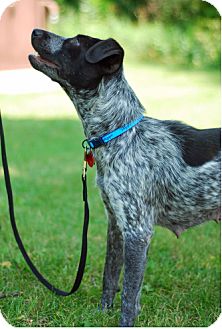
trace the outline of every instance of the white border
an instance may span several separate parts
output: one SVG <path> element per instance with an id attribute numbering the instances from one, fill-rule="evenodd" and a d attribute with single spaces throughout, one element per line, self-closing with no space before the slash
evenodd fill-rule
<path id="1" fill-rule="evenodd" d="M 13 4 L 17 1 L 19 0 L 1 0 L 0 7 L 0 20 L 1 18 L 1 17 L 6 9 L 7 9 L 7 7 Z"/>
<path id="2" fill-rule="evenodd" d="M 222 10 L 222 1 L 220 0 L 202 0 L 211 4 L 217 9 L 221 16 Z M 7 322 L 1 313 L 1 309 L 0 311 L 0 327 L 5 328 L 15 328 Z M 222 312 L 219 317 L 210 327 L 211 328 L 217 329 L 221 328 L 222 324 Z M 61 327 L 60 327 L 61 329 L 63 328 Z M 22 328 L 21 326 L 20 328 Z M 27 328 L 26 326 L 25 328 Z M 163 329 L 165 329 L 164 327 Z M 178 329 L 177 327 L 176 329 Z M 189 329 L 191 329 L 190 327 Z"/>
<path id="3" fill-rule="evenodd" d="M 222 8 L 222 4 L 221 0 L 202 0 L 211 4 L 217 9 L 221 16 Z"/>

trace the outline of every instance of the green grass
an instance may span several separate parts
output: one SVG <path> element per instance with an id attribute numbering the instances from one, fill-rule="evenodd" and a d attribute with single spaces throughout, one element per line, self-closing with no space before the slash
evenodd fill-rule
<path id="1" fill-rule="evenodd" d="M 84 137 L 79 120 L 70 120 L 73 109 L 65 94 L 60 93 L 20 96 L 1 96 L 1 107 L 5 115 L 10 108 L 17 109 L 26 114 L 28 118 L 16 119 L 12 116 L 4 119 L 8 156 L 11 171 L 15 202 L 15 208 L 18 225 L 26 247 L 34 262 L 50 281 L 62 289 L 71 289 L 79 257 L 83 216 L 81 181 L 82 150 L 80 145 Z M 40 285 L 27 268 L 14 240 L 9 222 L 6 198 L 1 170 L 0 173 L 0 231 L 1 235 L 0 276 L 0 292 L 7 294 L 19 292 L 20 296 L 0 299 L 1 312 L 8 322 L 15 326 L 98 326 L 118 326 L 120 307 L 120 294 L 118 294 L 113 310 L 107 313 L 100 313 L 97 309 L 100 300 L 106 241 L 106 225 L 105 214 L 98 190 L 95 185 L 95 168 L 88 171 L 88 182 L 90 209 L 89 246 L 85 275 L 79 291 L 71 297 L 64 298 L 55 296 Z M 186 231 L 178 241 L 173 234 L 165 229 L 157 228 L 151 245 L 142 294 L 142 310 L 136 322 L 136 326 L 208 326 L 216 320 L 220 313 L 220 227 L 213 222 Z M 180 72 L 157 68 L 138 66 L 127 69 L 127 75 L 143 102 L 146 106 L 149 98 L 148 114 L 155 117 L 180 119 L 200 127 L 219 126 L 219 94 L 218 77 L 215 73 L 205 72 Z M 55 106 L 55 114 L 61 110 L 65 118 L 55 118 L 47 119 L 36 117 L 30 112 L 37 112 L 40 106 L 42 113 L 47 112 L 48 105 Z M 142 87 L 144 82 L 147 87 L 147 93 Z M 67 111 L 61 108 L 67 105 Z M 51 100 L 56 95 L 56 101 Z"/>
<path id="2" fill-rule="evenodd" d="M 153 65 L 129 64 L 125 66 L 125 74 L 128 80 L 146 109 L 146 115 L 162 119 L 171 119 L 180 120 L 199 128 L 216 127 L 220 125 L 220 71 L 203 71 L 181 70 L 167 66 Z M 46 119 L 51 117 L 72 118 L 77 116 L 72 103 L 61 89 L 58 91 L 49 93 L 22 95 L 1 95 L 1 101 L 0 105 L 4 115 L 15 117 L 38 118 Z M 27 80 L 23 83 L 29 83 Z"/>

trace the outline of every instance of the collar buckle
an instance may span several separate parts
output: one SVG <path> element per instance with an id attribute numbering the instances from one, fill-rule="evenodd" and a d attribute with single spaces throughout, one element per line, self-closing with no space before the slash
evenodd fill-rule
<path id="1" fill-rule="evenodd" d="M 102 137 L 97 137 L 99 138 L 95 138 L 88 140 L 88 141 L 90 148 L 95 149 L 101 146 L 105 145 L 105 142 L 104 142 Z"/>

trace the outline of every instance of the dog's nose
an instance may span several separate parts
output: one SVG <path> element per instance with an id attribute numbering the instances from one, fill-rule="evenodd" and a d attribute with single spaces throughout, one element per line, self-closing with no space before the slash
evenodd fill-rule
<path id="1" fill-rule="evenodd" d="M 34 29 L 32 32 L 32 37 L 42 37 L 43 35 L 43 33 L 44 31 L 40 29 Z"/>

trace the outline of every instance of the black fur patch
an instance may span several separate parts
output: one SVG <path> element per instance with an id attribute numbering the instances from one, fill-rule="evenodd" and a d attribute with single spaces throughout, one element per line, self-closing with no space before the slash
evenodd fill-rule
<path id="1" fill-rule="evenodd" d="M 220 152 L 221 148 L 221 128 L 204 129 L 200 130 L 176 121 L 165 121 L 172 134 L 178 139 L 181 144 L 183 158 L 186 163 L 191 166 L 200 166 L 207 162 L 211 160 Z"/>

